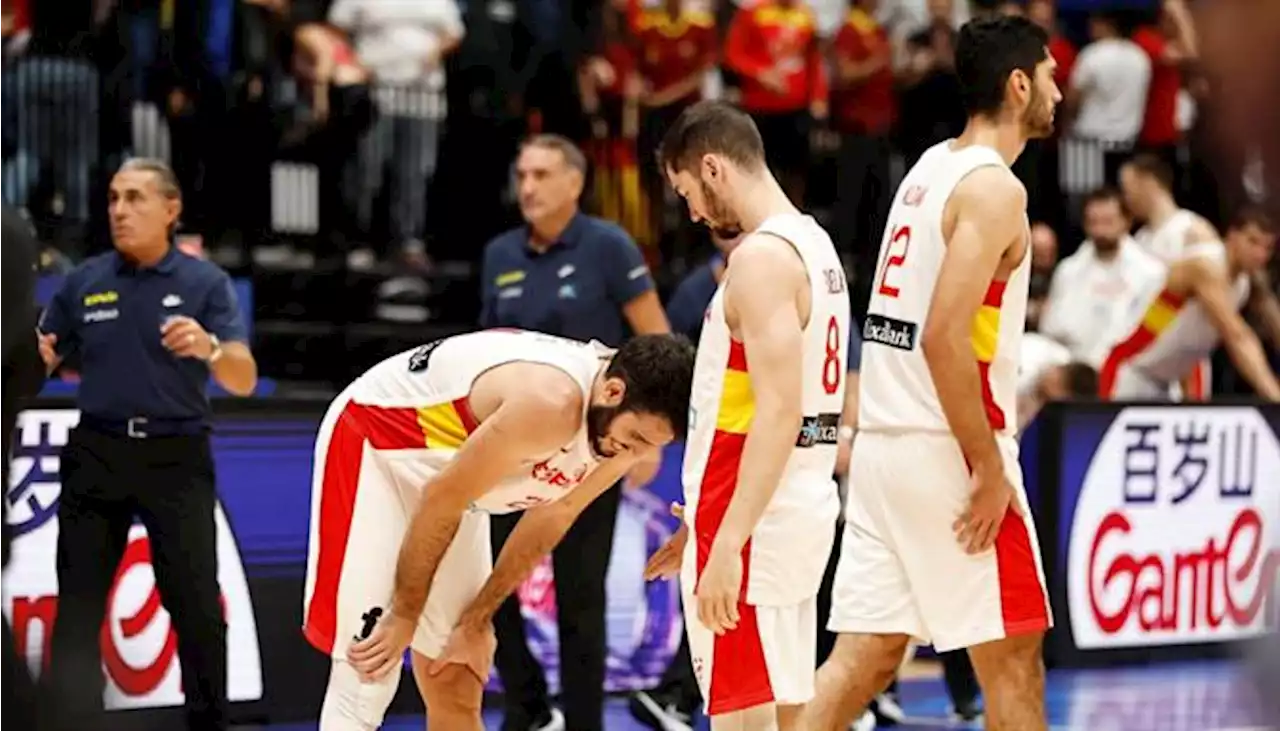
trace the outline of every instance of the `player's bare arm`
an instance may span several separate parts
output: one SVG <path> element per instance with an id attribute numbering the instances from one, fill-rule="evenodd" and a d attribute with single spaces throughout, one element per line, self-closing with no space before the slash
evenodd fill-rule
<path id="1" fill-rule="evenodd" d="M 961 542 L 971 553 L 988 549 L 993 543 L 1013 492 L 1005 477 L 1003 460 L 984 406 L 980 374 L 971 339 L 972 325 L 992 281 L 1017 266 L 1018 261 L 1008 261 L 1025 237 L 1026 190 L 1008 169 L 992 166 L 975 169 L 955 188 L 943 214 L 946 251 L 929 309 L 921 345 L 946 420 L 973 472 L 976 486 L 969 509 L 955 524 Z"/>
<path id="2" fill-rule="evenodd" d="M 1178 266 L 1184 271 L 1177 272 L 1200 303 L 1220 334 L 1222 342 L 1235 366 L 1261 397 L 1271 401 L 1280 401 L 1280 384 L 1270 366 L 1258 337 L 1235 306 L 1227 274 L 1221 266 L 1204 258 L 1195 257 Z"/>
<path id="3" fill-rule="evenodd" d="M 1008 252 L 1025 236 L 1025 190 L 1008 169 L 986 167 L 975 170 L 955 189 L 944 213 L 944 222 L 953 221 L 946 251 L 931 303 L 921 343 L 946 419 L 972 469 L 1002 469 L 1002 459 L 983 405 L 980 376 L 971 341 L 972 323 Z"/>
<path id="4" fill-rule="evenodd" d="M 742 576 L 741 552 L 777 489 L 802 422 L 802 377 L 803 321 L 801 293 L 807 291 L 807 277 L 801 260 L 788 243 L 769 234 L 753 234 L 741 243 L 727 267 L 725 299 L 726 319 L 750 356 L 748 369 L 755 411 L 745 442 L 736 485 L 697 587 L 699 618 L 717 634 L 736 626 L 738 600 Z"/>
<path id="5" fill-rule="evenodd" d="M 485 379 L 510 375 L 490 372 L 478 379 L 473 392 L 481 423 L 475 432 L 466 440 L 452 461 L 431 481 L 409 527 L 398 558 L 392 611 L 400 616 L 417 617 L 424 606 L 432 578 L 468 506 L 503 480 L 521 470 L 532 457 L 555 450 L 572 438 L 579 428 L 585 396 L 568 375 L 549 365 L 515 364 L 522 372 L 520 382 L 507 378 L 498 383 L 485 384 Z M 486 418 L 482 404 L 497 400 L 497 406 Z"/>

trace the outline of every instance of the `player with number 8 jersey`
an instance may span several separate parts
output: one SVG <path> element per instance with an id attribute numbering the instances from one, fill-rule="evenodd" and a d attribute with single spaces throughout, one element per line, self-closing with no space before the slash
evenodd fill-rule
<path id="1" fill-rule="evenodd" d="M 728 259 L 725 277 L 706 311 L 695 363 L 689 430 L 683 468 L 685 534 L 690 534 L 681 563 L 681 580 L 691 656 L 714 729 L 791 728 L 792 710 L 812 697 L 817 634 L 816 597 L 834 538 L 839 499 L 833 476 L 844 395 L 850 304 L 842 264 L 826 231 L 790 203 L 766 167 L 760 138 L 750 118 L 725 104 L 703 103 L 689 108 L 669 131 L 661 152 L 671 184 L 688 202 L 692 217 L 716 228 L 749 231 Z"/>

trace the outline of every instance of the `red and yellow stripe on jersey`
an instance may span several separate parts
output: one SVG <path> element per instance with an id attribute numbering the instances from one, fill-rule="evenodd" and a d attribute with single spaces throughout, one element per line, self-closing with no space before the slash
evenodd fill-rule
<path id="1" fill-rule="evenodd" d="M 748 431 L 754 416 L 755 406 L 744 346 L 741 342 L 731 339 L 716 418 L 716 424 L 699 492 L 694 527 L 697 542 L 697 575 L 701 575 L 715 536 L 719 529 L 737 484 L 739 468 Z M 747 580 L 744 568 L 743 588 L 744 596 Z"/>
<path id="2" fill-rule="evenodd" d="M 320 511 L 320 534 L 315 585 L 304 625 L 304 634 L 313 645 L 325 652 L 331 652 L 335 638 L 338 587 L 354 514 L 365 444 L 379 450 L 421 449 L 457 449 L 478 425 L 467 399 L 463 398 L 421 407 L 390 407 L 348 402 L 330 433 L 323 469 Z"/>
<path id="3" fill-rule="evenodd" d="M 1002 281 L 992 281 L 988 288 L 981 306 L 975 316 L 971 328 L 970 341 L 977 360 L 980 376 L 983 405 L 990 425 L 997 431 L 1005 429 L 1007 422 L 1004 411 L 995 401 L 990 382 L 990 368 L 996 354 L 999 338 L 1002 305 L 1007 283 Z"/>
<path id="4" fill-rule="evenodd" d="M 1165 288 L 1148 307 L 1139 324 L 1131 335 L 1112 349 L 1099 372 L 1099 392 L 1102 397 L 1108 398 L 1112 395 L 1119 370 L 1124 363 L 1140 353 L 1156 341 L 1162 333 L 1168 329 L 1176 319 L 1186 301 L 1186 297 L 1171 292 Z"/>
<path id="5" fill-rule="evenodd" d="M 744 345 L 730 338 L 730 346 L 716 418 L 716 425 L 699 493 L 693 526 L 696 544 L 696 575 L 700 578 L 708 560 L 713 542 L 722 524 L 730 501 L 737 486 L 739 469 L 748 431 L 754 418 L 755 403 Z M 707 711 L 711 714 L 726 713 L 762 703 L 773 702 L 775 697 L 769 677 L 755 607 L 745 602 L 750 579 L 751 539 L 741 549 L 742 579 L 739 600 L 739 623 L 734 629 L 714 639 Z M 742 705 L 744 697 L 751 700 L 748 705 Z"/>

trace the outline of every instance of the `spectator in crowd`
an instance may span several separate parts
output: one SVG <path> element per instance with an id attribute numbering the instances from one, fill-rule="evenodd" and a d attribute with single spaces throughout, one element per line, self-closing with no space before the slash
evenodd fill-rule
<path id="1" fill-rule="evenodd" d="M 836 183 L 835 242 L 842 254 L 853 258 L 855 273 L 854 299 L 861 304 L 866 298 L 858 296 L 869 284 L 892 195 L 890 169 L 891 147 L 890 134 L 895 123 L 897 102 L 892 62 L 893 53 L 887 29 L 876 18 L 881 0 L 854 0 L 832 43 L 832 126 L 840 135 L 839 164 Z"/>
<path id="2" fill-rule="evenodd" d="M 374 96 L 379 116 L 363 139 L 356 178 L 360 204 L 356 217 L 360 230 L 371 231 L 374 218 L 374 204 L 389 172 L 389 215 L 391 254 L 398 254 L 404 262 L 420 269 L 426 266 L 425 228 L 428 184 L 436 167 L 438 139 L 446 112 L 444 60 L 460 45 L 464 32 L 457 0 L 422 0 L 418 2 L 388 2 L 384 0 L 336 0 L 328 13 L 331 23 L 347 32 L 353 40 L 358 60 L 378 82 Z M 373 263 L 373 253 L 364 247 L 356 252 L 352 263 L 361 269 Z"/>
<path id="3" fill-rule="evenodd" d="M 1043 305 L 1048 294 L 1054 269 L 1057 263 L 1059 250 L 1057 235 L 1053 228 L 1043 221 L 1037 221 L 1030 226 L 1031 255 L 1030 292 L 1027 313 L 1028 329 L 1038 329 Z"/>
<path id="4" fill-rule="evenodd" d="M 617 347 L 630 331 L 641 334 L 669 332 L 669 327 L 641 253 L 626 233 L 616 226 L 578 211 L 588 166 L 584 154 L 571 141 L 557 135 L 538 135 L 524 143 L 515 165 L 520 209 L 526 225 L 501 235 L 487 245 L 482 266 L 482 327 L 518 327 L 580 340 L 597 340 Z M 499 642 L 495 662 L 504 684 L 506 712 L 504 730 L 549 729 L 602 730 L 603 718 L 606 641 L 604 620 L 606 575 L 621 492 L 616 486 L 591 504 L 553 552 L 564 711 L 551 707 L 543 672 L 528 648 L 518 598 L 508 598 L 493 620 Z M 493 518 L 492 529 L 496 553 L 518 521 L 518 514 Z"/>
<path id="5" fill-rule="evenodd" d="M 1177 147 L 1181 137 L 1178 116 L 1179 98 L 1183 88 L 1183 68 L 1196 59 L 1198 46 L 1194 24 L 1185 0 L 1163 0 L 1158 16 L 1158 24 L 1142 26 L 1133 33 L 1132 40 L 1147 54 L 1152 70 L 1143 123 L 1137 140 L 1142 148 L 1163 158 L 1173 169 L 1177 169 Z"/>
<path id="6" fill-rule="evenodd" d="M 1165 267 L 1161 262 L 1137 244 L 1129 234 L 1131 222 L 1126 213 L 1120 191 L 1108 187 L 1096 190 L 1086 198 L 1084 206 L 1084 226 L 1087 238 L 1073 254 L 1062 261 L 1053 272 L 1048 295 L 1042 308 L 1039 331 L 1064 345 L 1072 359 L 1083 360 L 1100 357 L 1108 331 L 1116 321 L 1124 319 L 1149 288 L 1162 284 Z"/>
<path id="7" fill-rule="evenodd" d="M 634 11 L 629 25 L 635 50 L 641 120 L 638 141 L 640 168 L 650 206 L 652 229 L 661 229 L 667 185 L 664 171 L 658 169 L 653 151 L 657 149 L 667 128 L 687 106 L 701 99 L 708 75 L 715 68 L 718 58 L 718 36 L 712 14 L 691 0 L 665 0 L 656 7 L 641 7 Z"/>
<path id="8" fill-rule="evenodd" d="M 964 119 L 960 86 L 954 70 L 954 51 L 956 39 L 954 0 L 928 0 L 928 24 L 907 36 L 896 77 L 901 85 L 899 140 L 906 167 L 910 167 L 928 147 L 942 140 L 955 136 L 963 129 Z"/>
<path id="9" fill-rule="evenodd" d="M 804 0 L 759 0 L 740 7 L 733 18 L 724 46 L 724 63 L 739 79 L 741 107 L 754 118 L 763 138 L 770 168 L 777 174 L 789 197 L 798 205 L 803 205 L 810 154 L 810 134 L 814 120 L 825 120 L 828 112 L 828 80 L 814 13 Z"/>
<path id="10" fill-rule="evenodd" d="M 1142 127 L 1152 71 L 1151 62 L 1139 46 L 1124 36 L 1118 19 L 1112 12 L 1096 12 L 1089 17 L 1090 42 L 1078 55 L 1065 93 L 1064 107 L 1071 120 L 1071 131 L 1079 159 L 1088 161 L 1085 180 L 1091 188 L 1105 181 L 1114 183 L 1119 164 L 1132 150 Z"/>

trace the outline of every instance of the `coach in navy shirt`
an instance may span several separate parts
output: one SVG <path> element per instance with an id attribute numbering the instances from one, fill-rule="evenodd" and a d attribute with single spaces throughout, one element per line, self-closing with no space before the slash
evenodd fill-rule
<path id="1" fill-rule="evenodd" d="M 616 225 L 582 213 L 578 207 L 588 170 L 585 156 L 570 140 L 554 135 L 538 135 L 525 142 L 515 163 L 519 203 L 525 225 L 500 235 L 486 246 L 482 269 L 482 326 L 530 329 L 583 341 L 594 339 L 611 346 L 619 346 L 628 334 L 667 333 L 669 328 L 646 263 L 631 237 Z M 529 652 L 518 602 L 510 598 L 493 618 L 498 638 L 496 664 L 504 683 L 506 711 L 503 729 L 568 728 L 577 731 L 600 731 L 603 727 L 606 645 L 605 622 L 605 582 L 621 492 L 615 486 L 591 504 L 552 553 L 555 575 L 571 579 L 555 582 L 560 644 L 563 712 L 550 706 L 543 670 Z M 495 551 L 503 544 L 519 517 L 495 516 L 492 522 Z"/>
<path id="2" fill-rule="evenodd" d="M 40 321 L 40 354 L 50 372 L 73 353 L 81 369 L 80 420 L 62 451 L 57 570 L 60 606 L 52 633 L 45 714 L 53 728 L 101 728 L 103 678 L 98 636 L 110 587 L 136 517 L 148 528 L 157 589 L 176 631 L 189 726 L 193 729 L 227 729 L 226 631 L 217 579 L 214 467 L 208 437 L 212 411 L 205 391 L 211 374 L 229 393 L 252 394 L 258 376 L 229 277 L 215 265 L 179 252 L 169 239 L 182 207 L 181 194 L 171 169 L 160 161 L 136 159 L 125 163 L 110 182 L 109 213 L 114 251 L 85 261 L 68 275 Z"/>

